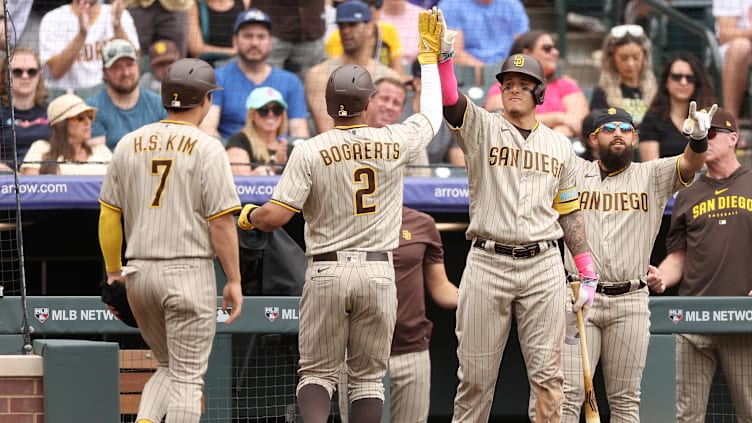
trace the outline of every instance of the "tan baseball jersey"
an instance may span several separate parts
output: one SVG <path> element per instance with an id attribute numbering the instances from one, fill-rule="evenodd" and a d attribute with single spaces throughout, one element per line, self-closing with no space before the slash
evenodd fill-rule
<path id="1" fill-rule="evenodd" d="M 338 128 L 323 133 L 296 146 L 272 196 L 272 201 L 296 211 L 303 211 L 305 218 L 305 239 L 308 255 L 344 250 L 375 251 L 390 251 L 398 247 L 398 233 L 401 221 L 404 166 L 424 149 L 434 135 L 428 117 L 417 113 L 403 123 L 379 128 L 372 128 L 365 125 Z"/>
<path id="2" fill-rule="evenodd" d="M 164 120 L 141 128 L 126 135 L 117 144 L 110 167 L 102 185 L 100 201 L 123 212 L 125 235 L 128 242 L 125 257 L 129 259 L 162 259 L 188 257 L 213 258 L 215 254 L 209 236 L 208 221 L 216 217 L 239 210 L 240 204 L 227 156 L 221 142 L 188 123 Z"/>
<path id="3" fill-rule="evenodd" d="M 569 141 L 564 135 L 538 123 L 526 140 L 517 129 L 499 113 L 489 113 L 469 100 L 463 126 L 454 130 L 458 144 L 466 155 L 470 196 L 470 222 L 465 238 L 480 237 L 507 244 L 526 244 L 543 240 L 554 240 L 563 237 L 563 232 L 557 222 L 560 216 L 552 206 L 557 195 L 571 193 L 576 199 L 576 187 L 575 178 L 576 156 Z M 550 198 L 550 202 L 538 201 L 540 195 Z"/>

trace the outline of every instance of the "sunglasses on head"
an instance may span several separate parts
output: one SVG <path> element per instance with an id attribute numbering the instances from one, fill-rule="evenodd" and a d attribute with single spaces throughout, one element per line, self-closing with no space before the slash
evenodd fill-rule
<path id="1" fill-rule="evenodd" d="M 724 133 L 728 134 L 732 132 L 730 129 L 722 128 L 717 128 L 711 127 L 708 131 L 708 136 L 707 134 L 708 139 L 714 139 L 718 133 Z"/>
<path id="2" fill-rule="evenodd" d="M 621 25 L 613 27 L 610 31 L 610 35 L 614 38 L 619 39 L 624 37 L 628 34 L 634 37 L 643 37 L 645 34 L 643 28 L 639 25 Z"/>
<path id="3" fill-rule="evenodd" d="M 557 48 L 556 47 L 554 44 L 546 44 L 541 47 L 542 49 L 545 53 L 549 53 L 553 50 Z"/>
<path id="4" fill-rule="evenodd" d="M 611 133 L 615 132 L 618 127 L 623 133 L 630 132 L 634 131 L 634 128 L 632 124 L 624 122 L 618 123 L 614 122 L 610 122 L 602 125 L 594 131 L 594 134 L 598 134 L 598 132 Z"/>
<path id="5" fill-rule="evenodd" d="M 95 118 L 96 114 L 93 110 L 89 110 L 81 113 L 71 118 L 72 119 L 78 122 L 81 122 L 88 118 L 92 122 Z"/>
<path id="6" fill-rule="evenodd" d="M 279 105 L 276 105 L 272 106 L 265 106 L 258 109 L 256 109 L 259 115 L 263 117 L 267 116 L 268 115 L 270 111 L 276 116 L 281 116 L 284 111 L 283 107 Z"/>
<path id="7" fill-rule="evenodd" d="M 670 73 L 670 79 L 676 82 L 680 82 L 683 78 L 686 78 L 687 82 L 693 84 L 697 82 L 697 78 L 693 75 L 689 74 L 675 73 Z"/>
<path id="8" fill-rule="evenodd" d="M 39 72 L 40 71 L 36 68 L 32 68 L 24 69 L 20 68 L 16 68 L 11 70 L 13 77 L 20 78 L 22 77 L 24 73 L 29 74 L 27 75 L 31 78 L 36 77 Z"/>

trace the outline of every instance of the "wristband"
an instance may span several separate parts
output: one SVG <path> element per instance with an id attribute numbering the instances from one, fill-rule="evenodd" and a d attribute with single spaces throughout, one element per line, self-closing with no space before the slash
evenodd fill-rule
<path id="1" fill-rule="evenodd" d="M 596 273 L 591 254 L 590 252 L 585 252 L 579 254 L 574 257 L 575 264 L 581 277 L 583 281 L 587 279 L 597 281 L 598 277 Z"/>
<path id="2" fill-rule="evenodd" d="M 707 151 L 708 145 L 707 136 L 700 139 L 695 139 L 690 136 L 690 141 L 689 145 L 690 149 L 696 153 L 703 153 Z"/>
<path id="3" fill-rule="evenodd" d="M 438 63 L 442 63 L 448 60 L 453 59 L 455 55 L 455 51 L 451 50 L 450 52 L 440 52 L 439 56 Z"/>

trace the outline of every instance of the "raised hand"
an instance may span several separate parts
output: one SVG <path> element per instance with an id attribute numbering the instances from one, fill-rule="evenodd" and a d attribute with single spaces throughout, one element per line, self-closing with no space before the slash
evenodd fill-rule
<path id="1" fill-rule="evenodd" d="M 77 4 L 78 10 L 79 32 L 83 34 L 87 34 L 90 27 L 90 22 L 92 14 L 92 4 L 85 0 L 79 0 Z"/>
<path id="2" fill-rule="evenodd" d="M 122 0 L 115 0 L 112 2 L 111 15 L 112 22 L 114 29 L 120 26 L 123 9 L 123 5 Z"/>
<path id="3" fill-rule="evenodd" d="M 419 52 L 417 57 L 420 64 L 434 64 L 438 63 L 438 58 L 441 46 L 441 38 L 443 25 L 439 19 L 438 8 L 419 12 L 419 43 L 418 50 Z"/>
<path id="4" fill-rule="evenodd" d="M 457 33 L 456 31 L 448 29 L 441 10 L 434 7 L 438 12 L 437 13 L 442 27 L 441 38 L 441 43 L 439 59 L 440 63 L 445 61 L 454 57 L 454 53 L 455 55 L 453 44 L 455 40 Z"/>
<path id="5" fill-rule="evenodd" d="M 713 116 L 717 110 L 718 107 L 716 103 L 711 107 L 710 111 L 697 110 L 697 105 L 695 101 L 690 101 L 688 116 L 683 123 L 683 130 L 684 134 L 688 135 L 695 140 L 700 140 L 705 138 L 710 128 Z"/>

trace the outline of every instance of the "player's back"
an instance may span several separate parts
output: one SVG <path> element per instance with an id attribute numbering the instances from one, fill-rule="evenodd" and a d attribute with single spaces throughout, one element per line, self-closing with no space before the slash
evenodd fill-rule
<path id="1" fill-rule="evenodd" d="M 207 218 L 239 206 L 227 157 L 221 143 L 190 124 L 164 121 L 145 126 L 126 135 L 117 145 L 108 175 L 113 181 L 103 185 L 102 198 L 104 202 L 115 201 L 114 205 L 122 209 L 125 223 L 125 233 L 128 241 L 126 258 L 142 258 L 213 257 L 214 252 L 209 239 Z"/>
<path id="2" fill-rule="evenodd" d="M 404 168 L 412 156 L 416 156 L 431 138 L 431 133 L 427 119 L 420 117 L 412 119 L 407 125 L 392 125 L 382 128 L 373 128 L 365 126 L 342 127 L 327 131 L 297 146 L 291 158 L 280 182 L 280 189 L 275 192 L 275 199 L 288 204 L 295 204 L 295 193 L 288 197 L 289 190 L 297 188 L 284 185 L 309 177 L 310 191 L 303 201 L 302 208 L 306 223 L 306 243 L 309 254 L 343 250 L 378 251 L 390 251 L 398 246 L 398 233 L 401 222 Z M 305 169 L 300 175 L 295 171 L 302 161 Z"/>

